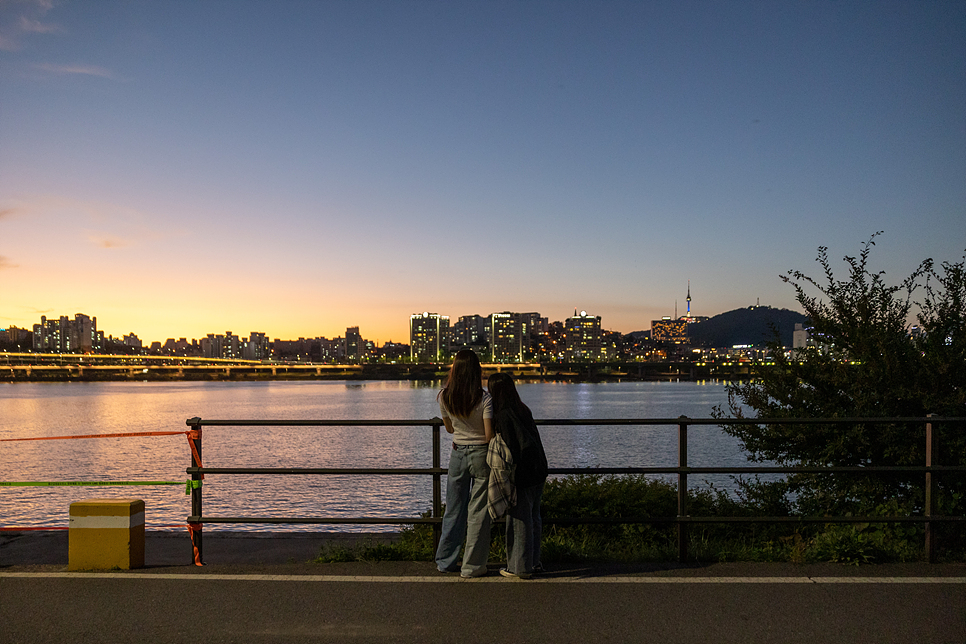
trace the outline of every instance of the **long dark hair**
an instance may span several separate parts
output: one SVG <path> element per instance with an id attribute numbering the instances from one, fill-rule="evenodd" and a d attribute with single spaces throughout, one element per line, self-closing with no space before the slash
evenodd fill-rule
<path id="1" fill-rule="evenodd" d="M 523 403 L 516 389 L 513 378 L 509 375 L 500 371 L 489 376 L 487 386 L 489 392 L 492 398 L 494 413 L 504 409 L 521 410 L 525 410 L 529 411 L 528 407 Z"/>
<path id="2" fill-rule="evenodd" d="M 448 375 L 445 387 L 440 394 L 447 410 L 452 414 L 463 418 L 467 418 L 483 397 L 482 378 L 482 369 L 477 354 L 471 350 L 465 349 L 459 351 L 456 355 Z"/>

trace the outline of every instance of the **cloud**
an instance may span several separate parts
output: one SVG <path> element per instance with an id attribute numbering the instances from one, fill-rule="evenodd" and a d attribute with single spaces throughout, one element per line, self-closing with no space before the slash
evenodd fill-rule
<path id="1" fill-rule="evenodd" d="M 111 79 L 116 79 L 113 73 L 106 69 L 98 66 L 78 64 L 70 65 L 61 65 L 45 63 L 35 65 L 36 68 L 46 72 L 60 75 L 77 74 L 94 76 Z"/>
<path id="2" fill-rule="evenodd" d="M 6 257 L 0 255 L 0 270 L 10 269 L 13 268 L 17 268 L 18 265 L 14 264 Z"/>
<path id="3" fill-rule="evenodd" d="M 31 19 L 25 16 L 21 16 L 20 24 L 19 27 L 22 32 L 29 33 L 46 34 L 62 32 L 63 30 L 60 26 L 50 23 L 43 23 L 38 20 Z"/>
<path id="4" fill-rule="evenodd" d="M 166 225 L 159 229 L 154 222 L 165 220 L 165 216 L 116 203 L 86 200 L 50 195 L 38 195 L 30 197 L 0 202 L 0 223 L 6 223 L 7 219 L 23 217 L 33 221 L 38 226 L 49 226 L 65 235 L 69 235 L 78 243 L 102 249 L 114 249 L 136 247 L 188 236 L 189 232 L 179 226 Z"/>
<path id="5" fill-rule="evenodd" d="M 109 249 L 125 247 L 131 245 L 131 242 L 114 236 L 103 236 L 89 235 L 88 239 L 97 246 L 101 248 Z"/>
<path id="6" fill-rule="evenodd" d="M 0 50 L 7 51 L 16 51 L 21 49 L 21 37 L 34 34 L 50 34 L 64 31 L 60 26 L 52 23 L 45 23 L 40 20 L 53 6 L 53 2 L 46 0 L 39 0 L 23 2 L 4 2 L 0 0 L 9 14 L 13 12 L 12 5 L 17 4 L 22 5 L 18 20 L 0 22 Z"/>

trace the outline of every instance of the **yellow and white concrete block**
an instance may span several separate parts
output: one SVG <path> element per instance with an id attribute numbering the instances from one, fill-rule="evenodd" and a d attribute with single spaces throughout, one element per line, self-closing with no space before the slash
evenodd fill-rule
<path id="1" fill-rule="evenodd" d="M 69 570 L 114 569 L 128 569 L 144 567 L 145 522 L 145 505 L 143 500 L 130 498 L 106 498 L 77 501 L 70 504 L 69 541 Z"/>

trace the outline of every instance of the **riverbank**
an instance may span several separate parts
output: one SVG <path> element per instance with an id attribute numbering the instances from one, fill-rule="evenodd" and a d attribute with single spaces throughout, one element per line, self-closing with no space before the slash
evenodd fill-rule
<path id="1" fill-rule="evenodd" d="M 364 544 L 392 543 L 399 538 L 399 533 L 285 532 L 250 532 L 204 531 L 204 568 L 193 566 L 191 541 L 187 531 L 151 531 L 145 532 L 145 572 L 162 567 L 182 567 L 200 572 L 245 572 L 257 567 L 263 571 L 285 571 L 289 574 L 319 574 L 321 568 L 364 566 L 378 566 L 384 574 L 410 574 L 416 571 L 431 577 L 449 578 L 438 574 L 432 561 L 384 561 L 331 563 L 321 564 L 316 561 L 322 549 L 355 547 Z M 697 575 L 774 577 L 783 576 L 819 577 L 966 577 L 966 563 L 887 563 L 858 566 L 832 563 L 818 563 L 706 562 L 682 564 L 673 561 L 642 563 L 591 563 L 575 561 L 550 564 L 548 577 L 568 574 L 584 577 L 591 575 L 635 575 L 651 573 L 688 577 Z M 0 532 L 0 568 L 7 572 L 65 570 L 68 563 L 69 530 L 23 532 Z M 499 562 L 492 561 L 492 573 L 498 577 Z"/>
<path id="2" fill-rule="evenodd" d="M 323 548 L 341 548 L 352 549 L 364 544 L 385 544 L 399 538 L 397 533 L 295 532 L 235 532 L 206 530 L 204 534 L 204 560 L 206 564 L 223 565 L 258 565 L 305 564 L 318 557 Z M 0 567 L 14 569 L 37 566 L 50 567 L 68 565 L 69 530 L 38 530 L 25 532 L 0 531 Z M 192 539 L 186 529 L 169 531 L 153 530 L 145 531 L 145 567 L 193 565 Z"/>

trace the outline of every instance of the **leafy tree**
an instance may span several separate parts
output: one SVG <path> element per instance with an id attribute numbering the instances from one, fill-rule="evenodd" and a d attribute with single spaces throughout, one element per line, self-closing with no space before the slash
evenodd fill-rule
<path id="1" fill-rule="evenodd" d="M 966 273 L 963 262 L 942 264 L 938 272 L 931 260 L 924 260 L 912 274 L 897 285 L 887 285 L 884 273 L 869 270 L 869 256 L 878 232 L 865 243 L 857 257 L 846 256 L 848 279 L 836 280 L 824 246 L 817 252 L 824 279 L 814 279 L 795 269 L 781 278 L 794 287 L 797 298 L 809 319 L 815 346 L 786 354 L 777 339 L 771 343 L 774 365 L 762 368 L 754 381 L 729 385 L 729 411 L 716 410 L 721 417 L 796 418 L 920 417 L 929 414 L 966 417 Z M 792 466 L 924 465 L 925 447 L 923 423 L 859 424 L 844 425 L 727 425 L 723 430 L 741 440 L 753 460 Z M 794 474 L 778 482 L 744 481 L 743 495 L 767 513 L 839 514 L 845 513 L 870 514 L 887 507 L 907 512 L 920 510 L 924 492 L 921 477 L 868 475 L 840 476 Z M 934 428 L 934 464 L 966 465 L 966 433 L 962 424 L 943 423 Z M 940 502 L 944 511 L 963 513 L 963 478 L 949 475 L 940 479 Z M 919 329 L 908 327 L 915 304 Z M 925 296 L 921 303 L 912 300 L 918 290 Z"/>

